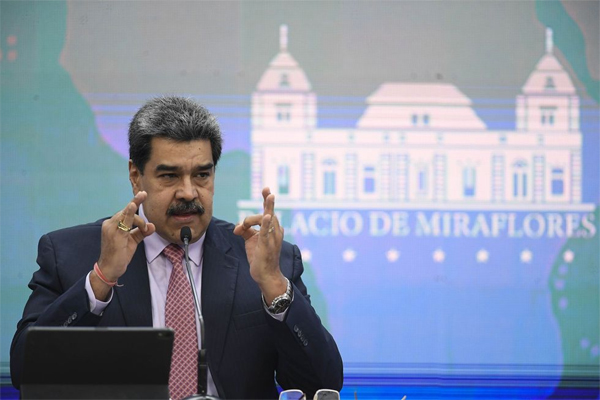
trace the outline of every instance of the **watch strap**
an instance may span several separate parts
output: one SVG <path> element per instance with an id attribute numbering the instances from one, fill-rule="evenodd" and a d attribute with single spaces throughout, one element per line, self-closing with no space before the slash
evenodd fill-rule
<path id="1" fill-rule="evenodd" d="M 267 307 L 268 311 L 273 314 L 277 314 L 282 313 L 287 310 L 287 309 L 291 303 L 292 299 L 292 289 L 291 282 L 286 278 L 287 285 L 286 292 L 278 296 L 272 301 L 271 305 Z M 263 300 L 264 302 L 264 295 Z"/>

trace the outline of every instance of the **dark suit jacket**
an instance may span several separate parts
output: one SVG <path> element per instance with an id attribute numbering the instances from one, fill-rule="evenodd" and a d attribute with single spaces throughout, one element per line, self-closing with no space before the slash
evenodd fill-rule
<path id="1" fill-rule="evenodd" d="M 320 388 L 341 389 L 343 378 L 342 361 L 334 340 L 321 323 L 310 303 L 306 288 L 301 279 L 303 267 L 298 247 L 284 242 L 281 252 L 280 265 L 283 273 L 293 283 L 294 299 L 283 322 L 273 319 L 264 309 L 259 288 L 250 275 L 243 239 L 233 234 L 233 224 L 213 218 L 207 230 L 204 247 L 201 300 L 205 323 L 208 364 L 220 397 L 233 399 L 278 398 L 273 375 L 282 387 L 302 389 L 310 395 Z M 11 346 L 11 373 L 13 384 L 18 388 L 20 384 L 24 350 L 25 330 L 31 326 L 152 326 L 150 288 L 144 246 L 140 244 L 126 272 L 119 280 L 123 287 L 115 287 L 112 301 L 100 317 L 89 312 L 89 302 L 85 287 L 85 278 L 100 255 L 101 220 L 94 223 L 63 229 L 44 235 L 39 242 L 37 261 L 40 267 L 34 274 L 29 286 L 33 291 L 26 305 Z"/>

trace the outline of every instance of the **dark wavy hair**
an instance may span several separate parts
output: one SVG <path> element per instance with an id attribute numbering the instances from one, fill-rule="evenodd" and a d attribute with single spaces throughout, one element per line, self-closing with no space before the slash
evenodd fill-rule
<path id="1" fill-rule="evenodd" d="M 175 96 L 166 96 L 151 99 L 140 108 L 134 116 L 129 127 L 129 150 L 130 158 L 135 166 L 143 173 L 145 165 L 150 158 L 152 149 L 151 144 L 152 138 L 157 137 L 169 139 L 180 142 L 186 142 L 196 140 L 208 140 L 211 145 L 213 162 L 216 168 L 222 149 L 222 138 L 220 128 L 216 119 L 207 109 L 191 99 Z"/>

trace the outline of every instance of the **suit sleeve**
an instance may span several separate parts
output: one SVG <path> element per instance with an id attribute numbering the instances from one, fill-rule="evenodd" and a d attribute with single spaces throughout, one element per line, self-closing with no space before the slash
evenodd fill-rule
<path id="1" fill-rule="evenodd" d="M 294 297 L 284 321 L 280 322 L 272 318 L 267 318 L 268 323 L 275 332 L 274 339 L 278 354 L 276 377 L 279 384 L 285 389 L 297 388 L 302 390 L 311 398 L 318 389 L 326 388 L 340 391 L 343 384 L 343 368 L 341 356 L 333 338 L 322 324 L 320 319 L 311 305 L 307 289 L 301 278 L 304 269 L 298 247 L 293 245 L 289 254 L 282 254 L 281 264 L 284 273 L 292 283 L 294 293 Z"/>
<path id="2" fill-rule="evenodd" d="M 25 339 L 27 329 L 32 326 L 95 326 L 100 321 L 100 317 L 91 313 L 89 307 L 89 300 L 85 288 L 85 272 L 81 277 L 78 271 L 60 271 L 64 268 L 69 269 L 69 265 L 64 266 L 59 260 L 63 258 L 58 255 L 50 235 L 44 235 L 39 241 L 37 262 L 40 269 L 34 273 L 29 285 L 32 292 L 25 306 L 22 319 L 18 323 L 16 333 L 11 344 L 10 357 L 11 376 L 13 384 L 16 388 L 20 387 L 23 364 Z"/>

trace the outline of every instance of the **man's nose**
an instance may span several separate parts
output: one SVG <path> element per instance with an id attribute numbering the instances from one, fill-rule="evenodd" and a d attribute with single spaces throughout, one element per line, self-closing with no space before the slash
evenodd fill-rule
<path id="1" fill-rule="evenodd" d="M 179 200 L 191 201 L 197 198 L 198 196 L 195 186 L 192 183 L 191 178 L 187 177 L 181 180 L 181 184 L 177 191 L 176 196 Z"/>

